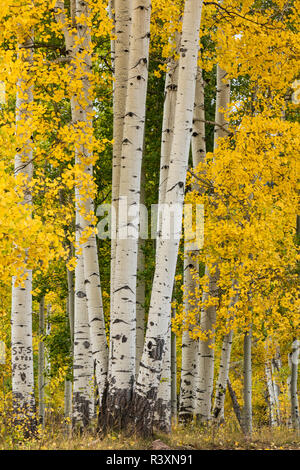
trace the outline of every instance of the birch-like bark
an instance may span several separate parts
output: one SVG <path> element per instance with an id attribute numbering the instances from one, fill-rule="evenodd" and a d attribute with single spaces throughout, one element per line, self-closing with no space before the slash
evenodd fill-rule
<path id="1" fill-rule="evenodd" d="M 71 99 L 71 105 L 72 121 L 75 128 L 80 128 L 81 137 L 76 144 L 75 155 L 75 162 L 78 166 L 83 167 L 85 175 L 93 176 L 93 166 L 84 162 L 92 158 L 91 143 L 93 128 L 92 118 L 93 112 L 92 89 L 90 77 L 92 68 L 91 33 L 88 22 L 90 16 L 89 3 L 84 0 L 77 0 L 71 4 L 76 9 L 71 11 L 71 18 L 73 26 L 73 32 L 69 31 L 64 11 L 64 2 L 59 0 L 56 4 L 56 12 L 57 20 L 62 26 L 68 53 L 71 57 L 72 72 L 77 81 L 81 82 L 80 90 Z M 90 221 L 94 214 L 94 206 L 92 198 L 82 194 L 81 182 L 78 182 L 76 190 L 76 219 L 77 229 L 82 232 L 93 230 L 87 241 L 82 244 L 85 292 L 87 302 L 91 349 L 95 366 L 95 373 L 97 385 L 99 392 L 99 401 L 101 402 L 106 382 L 108 362 L 107 346 L 100 279 L 97 245 L 94 222 Z"/>
<path id="2" fill-rule="evenodd" d="M 78 246 L 74 252 L 76 256 L 75 279 L 75 294 L 74 317 L 74 346 L 73 369 L 73 405 L 72 420 L 73 426 L 82 429 L 89 425 L 91 419 L 93 408 L 93 401 L 92 382 L 94 370 L 90 345 L 90 335 L 88 319 L 87 301 L 86 297 L 84 277 L 84 268 L 83 257 Z M 80 237 L 80 233 L 77 222 L 79 217 L 77 210 L 76 225 L 76 244 L 79 244 Z"/>
<path id="3" fill-rule="evenodd" d="M 155 403 L 154 416 L 154 421 L 153 426 L 159 431 L 167 433 L 171 433 L 171 324 L 168 329 L 166 340 L 164 356 L 161 376 L 159 385 L 158 389 L 157 398 Z"/>
<path id="4" fill-rule="evenodd" d="M 249 331 L 245 333 L 244 338 L 244 367 L 243 371 L 244 379 L 244 387 L 243 391 L 244 395 L 243 421 L 243 427 L 247 436 L 251 436 L 252 432 L 252 351 L 252 331 L 250 326 Z"/>
<path id="5" fill-rule="evenodd" d="M 202 295 L 202 304 L 204 305 L 201 310 L 201 316 L 200 323 L 201 331 L 206 335 L 207 339 L 203 340 L 199 339 L 198 369 L 197 388 L 196 390 L 197 402 L 196 414 L 199 421 L 204 423 L 211 420 L 212 396 L 213 392 L 214 370 L 214 331 L 216 319 L 216 306 L 214 305 L 206 306 L 207 302 L 210 302 L 212 298 L 216 298 L 218 295 L 218 285 L 217 287 L 218 273 L 217 266 L 214 266 L 214 272 L 209 271 L 208 265 L 205 268 L 205 275 L 208 279 L 208 292 L 204 291 Z"/>
<path id="6" fill-rule="evenodd" d="M 228 123 L 225 116 L 224 112 L 227 108 L 230 101 L 230 80 L 226 79 L 227 73 L 217 64 L 217 77 L 216 100 L 216 111 L 215 120 L 216 124 L 214 130 L 214 149 L 216 149 L 218 145 L 218 139 L 227 136 Z"/>
<path id="7" fill-rule="evenodd" d="M 208 288 L 208 292 L 203 292 L 202 299 L 203 306 L 201 313 L 201 329 L 208 337 L 207 341 L 199 340 L 199 354 L 197 391 L 196 394 L 196 412 L 198 419 L 202 422 L 207 422 L 211 420 L 211 413 L 214 375 L 214 326 L 216 319 L 216 306 L 205 307 L 205 303 L 209 301 L 210 298 L 218 296 L 218 289 L 217 285 L 218 279 L 218 268 L 215 264 L 212 268 L 214 273 L 210 273 L 208 266 L 205 269 L 205 275 L 209 278 Z M 217 149 L 219 138 L 226 136 L 227 123 L 223 112 L 226 108 L 230 100 L 230 85 L 229 80 L 225 81 L 226 73 L 217 65 L 217 78 L 216 101 L 214 140 L 214 150 Z"/>
<path id="8" fill-rule="evenodd" d="M 162 370 L 163 360 L 170 321 L 171 303 L 180 237 L 181 233 L 184 192 L 192 128 L 193 108 L 195 96 L 195 86 L 199 45 L 199 35 L 202 1 L 198 0 L 187 0 L 185 4 L 180 51 L 178 83 L 174 131 L 165 202 L 162 212 L 162 228 L 158 236 L 156 262 L 152 291 L 145 344 L 135 391 L 134 402 L 134 411 L 136 430 L 144 435 L 151 435 L 153 430 L 153 416 Z M 176 223 L 171 230 L 167 223 L 169 208 L 177 210 L 174 219 Z"/>
<path id="9" fill-rule="evenodd" d="M 265 364 L 265 371 L 267 388 L 268 396 L 268 401 L 270 416 L 270 427 L 275 427 L 278 425 L 276 417 L 275 400 L 273 385 L 272 375 L 272 371 L 270 362 L 267 358 Z"/>
<path id="10" fill-rule="evenodd" d="M 15 276 L 12 280 L 11 338 L 12 364 L 12 391 L 14 411 L 16 418 L 16 422 L 24 426 L 24 431 L 29 433 L 34 430 L 36 422 L 34 417 L 35 409 L 33 363 L 32 332 L 32 271 L 26 269 L 22 277 L 23 283 L 19 283 Z M 31 38 L 27 38 L 23 45 L 19 46 L 18 58 L 22 63 L 23 69 L 21 73 L 23 76 L 18 79 L 17 86 L 16 109 L 16 135 L 22 142 L 22 147 L 15 157 L 15 175 L 22 174 L 29 183 L 33 172 L 32 158 L 33 154 L 31 134 L 31 129 L 25 130 L 25 123 L 30 124 L 30 107 L 33 101 L 33 89 L 28 71 L 32 62 L 33 55 Z M 25 187 L 24 204 L 31 205 L 31 194 L 29 189 Z"/>
<path id="11" fill-rule="evenodd" d="M 192 419 L 195 412 L 197 398 L 196 394 L 198 370 L 197 364 L 198 360 L 198 341 L 191 340 L 189 330 L 194 329 L 192 324 L 188 330 L 183 333 L 182 342 L 182 364 L 181 381 L 180 402 L 179 415 L 180 419 L 186 421 Z M 198 67 L 197 72 L 195 98 L 193 118 L 193 129 L 191 142 L 193 165 L 194 168 L 205 161 L 206 152 L 205 129 L 205 122 L 204 83 L 202 74 L 202 70 Z M 185 294 L 186 299 L 184 307 L 186 317 L 195 307 L 196 290 L 198 285 L 196 276 L 199 272 L 199 262 L 197 261 L 198 251 L 191 251 L 187 242 L 185 242 L 184 281 Z M 197 187 L 198 191 L 201 192 L 201 188 Z"/>
<path id="12" fill-rule="evenodd" d="M 73 272 L 67 269 L 67 273 L 68 295 L 66 304 L 67 310 L 67 321 L 69 326 L 71 343 L 70 348 L 70 354 L 73 361 L 74 343 L 74 283 Z M 71 418 L 72 412 L 72 386 L 73 382 L 68 378 L 66 378 L 65 383 L 64 408 L 64 412 L 65 418 Z"/>
<path id="13" fill-rule="evenodd" d="M 45 308 L 44 301 L 44 297 L 42 297 L 39 304 L 39 335 L 38 358 L 38 383 L 39 405 L 39 420 L 44 428 L 45 420 L 45 374 L 44 368 L 45 364 L 45 350 L 44 343 L 42 338 L 45 332 L 45 316 L 44 312 Z"/>
<path id="14" fill-rule="evenodd" d="M 192 339 L 190 334 L 194 325 L 188 323 L 182 335 L 182 354 L 181 377 L 180 391 L 179 412 L 179 420 L 186 422 L 192 420 L 194 413 L 195 397 L 197 370 L 197 359 L 198 341 Z M 184 267 L 184 311 L 186 317 L 193 312 L 197 303 L 195 296 L 198 283 L 197 282 L 197 276 L 199 268 L 198 262 L 195 258 L 195 253 L 188 250 L 186 242 L 185 244 Z"/>
<path id="15" fill-rule="evenodd" d="M 234 390 L 233 389 L 230 381 L 228 377 L 227 383 L 228 387 L 228 388 L 232 403 L 234 412 L 236 416 L 238 422 L 240 426 L 242 431 L 244 432 L 242 416 L 241 409 L 239 404 Z"/>
<path id="16" fill-rule="evenodd" d="M 165 94 L 163 115 L 161 148 L 160 167 L 159 193 L 158 198 L 159 208 L 165 203 L 169 169 L 171 154 L 171 149 L 174 132 L 174 124 L 178 79 L 178 63 L 172 55 L 168 62 L 165 85 Z M 171 358 L 171 341 L 172 336 L 171 327 L 171 310 L 170 312 L 170 331 L 167 332 L 166 347 L 165 352 L 166 356 L 163 362 L 162 373 L 162 378 L 159 383 L 157 395 L 157 401 L 155 405 L 154 426 L 161 431 L 170 432 L 171 428 L 172 388 L 172 374 L 171 369 L 172 365 Z M 177 32 L 175 36 L 175 51 L 178 55 L 180 44 L 180 33 Z M 162 226 L 161 214 L 159 211 L 159 216 L 157 222 L 157 235 L 158 237 Z"/>
<path id="17" fill-rule="evenodd" d="M 79 187 L 78 199 L 84 210 L 84 217 L 79 217 L 79 223 L 83 231 L 91 229 L 93 230 L 88 239 L 82 246 L 84 269 L 84 282 L 87 299 L 88 316 L 91 346 L 93 359 L 95 366 L 95 374 L 99 396 L 99 403 L 101 404 L 102 399 L 107 377 L 108 359 L 108 352 L 101 289 L 97 243 L 94 222 L 89 221 L 87 216 L 94 215 L 94 206 L 93 201 L 90 197 L 86 198 Z M 86 135 L 86 139 L 77 150 L 75 161 L 80 165 L 84 164 L 86 158 L 92 158 L 92 153 L 90 148 L 93 131 L 92 112 L 93 112 L 92 89 L 90 78 L 92 68 L 91 31 L 87 22 L 90 16 L 89 2 L 84 0 L 76 0 L 76 18 L 83 18 L 82 21 L 77 19 L 77 36 L 80 41 L 80 46 L 75 46 L 75 52 L 78 56 L 79 61 L 76 65 L 80 70 L 77 69 L 75 73 L 81 75 L 82 91 L 81 99 L 73 98 L 74 104 L 72 107 L 72 119 L 78 125 L 83 124 L 83 128 Z M 92 165 L 85 165 L 85 171 L 92 179 L 93 173 Z"/>
<path id="18" fill-rule="evenodd" d="M 164 104 L 163 113 L 162 134 L 160 163 L 158 204 L 163 204 L 166 196 L 168 174 L 170 162 L 171 150 L 174 133 L 174 128 L 175 110 L 177 97 L 178 79 L 179 65 L 173 56 L 168 60 L 165 84 Z M 175 38 L 176 44 L 175 53 L 179 54 L 180 40 L 180 33 L 177 33 Z M 158 219 L 158 233 L 160 230 L 162 221 Z"/>
<path id="19" fill-rule="evenodd" d="M 282 367 L 280 351 L 280 350 L 279 346 L 276 351 L 275 357 L 273 358 L 271 362 L 271 366 L 273 385 L 274 394 L 275 406 L 277 421 L 278 425 L 282 424 L 281 423 L 280 403 L 279 401 L 280 389 L 279 385 L 277 381 L 277 375 Z"/>
<path id="20" fill-rule="evenodd" d="M 177 344 L 175 333 L 171 332 L 171 415 L 172 419 L 176 424 L 177 418 L 177 347 L 176 342 Z M 176 314 L 174 307 L 172 310 L 172 318 L 175 318 L 175 314 Z"/>
<path id="21" fill-rule="evenodd" d="M 144 133 L 148 76 L 151 0 L 132 0 L 132 28 L 130 38 L 129 71 L 122 148 L 120 172 L 119 199 L 119 214 L 124 218 L 118 225 L 116 245 L 115 277 L 113 286 L 113 308 L 111 312 L 110 351 L 110 374 L 105 406 L 99 423 L 102 430 L 113 427 L 121 429 L 125 427 L 129 419 L 128 410 L 131 402 L 135 377 L 136 335 L 136 287 L 139 220 L 140 186 Z"/>
<path id="22" fill-rule="evenodd" d="M 115 287 L 116 255 L 117 234 L 119 217 L 119 199 L 120 177 L 122 150 L 126 109 L 126 101 L 128 81 L 129 65 L 129 46 L 132 18 L 132 4 L 131 0 L 114 0 L 115 15 L 114 20 L 115 27 L 114 29 L 117 39 L 111 43 L 114 56 L 114 73 L 113 108 L 113 141 L 112 184 L 112 226 L 111 249 L 111 270 L 110 279 L 111 293 L 110 297 L 111 311 L 113 311 L 113 304 Z"/>
<path id="23" fill-rule="evenodd" d="M 216 393 L 213 411 L 213 416 L 217 421 L 222 422 L 224 421 L 224 406 L 227 384 L 229 373 L 231 352 L 233 336 L 233 330 L 231 330 L 223 337 L 222 349 L 220 361 L 219 372 L 218 378 L 216 384 Z M 236 291 L 236 294 L 231 300 L 229 304 L 229 312 L 234 308 L 236 303 L 238 300 L 238 294 Z M 233 287 L 235 286 L 235 282 L 233 282 Z M 231 320 L 233 319 L 233 315 L 231 315 Z"/>
<path id="24" fill-rule="evenodd" d="M 290 359 L 291 376 L 290 385 L 291 407 L 291 411 L 292 425 L 293 429 L 298 430 L 300 429 L 299 404 L 298 401 L 298 391 L 297 387 L 298 377 L 298 365 L 299 359 L 300 341 L 295 339 L 292 346 L 292 351 Z"/>
<path id="25" fill-rule="evenodd" d="M 136 377 L 138 372 L 144 344 L 145 322 L 145 281 L 143 277 L 143 273 L 145 269 L 145 252 L 144 254 L 145 242 L 143 236 L 143 228 L 140 222 L 138 249 L 137 272 L 138 276 L 136 292 Z M 141 179 L 140 200 L 140 204 L 143 205 L 145 204 L 145 170 L 142 165 Z"/>

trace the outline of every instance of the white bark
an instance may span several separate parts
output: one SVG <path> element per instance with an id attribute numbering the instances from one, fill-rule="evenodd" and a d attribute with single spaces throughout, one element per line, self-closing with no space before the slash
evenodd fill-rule
<path id="1" fill-rule="evenodd" d="M 34 386 L 33 363 L 32 334 L 32 271 L 26 269 L 22 277 L 23 285 L 19 283 L 15 276 L 12 281 L 11 337 L 12 365 L 12 387 L 13 401 L 15 410 L 16 420 L 24 425 L 27 431 L 34 429 L 34 413 L 35 409 Z M 15 157 L 15 174 L 22 174 L 29 182 L 32 177 L 33 170 L 32 159 L 33 152 L 32 148 L 31 131 L 29 128 L 25 136 L 18 128 L 23 128 L 26 121 L 30 119 L 30 106 L 33 101 L 33 89 L 30 83 L 30 76 L 18 78 L 17 86 L 16 109 L 16 135 L 22 138 L 23 146 Z M 29 37 L 19 50 L 19 58 L 28 64 L 29 69 L 32 61 L 32 49 L 30 48 L 32 41 Z M 31 192 L 25 188 L 24 204 L 31 204 Z"/>
<path id="2" fill-rule="evenodd" d="M 62 28 L 68 53 L 72 55 L 72 72 L 77 79 L 79 74 L 81 82 L 81 89 L 71 99 L 71 108 L 73 125 L 82 127 L 82 135 L 86 137 L 76 145 L 75 154 L 75 162 L 80 166 L 84 165 L 84 172 L 92 178 L 93 174 L 92 165 L 84 163 L 86 158 L 92 157 L 91 151 L 92 117 L 93 104 L 91 94 L 90 76 L 92 67 L 91 32 L 86 20 L 90 14 L 88 2 L 84 0 L 77 0 L 72 3 L 71 18 L 74 23 L 76 33 L 68 31 L 63 1 L 56 1 L 56 15 L 58 23 L 63 24 Z M 85 292 L 88 311 L 88 318 L 90 333 L 90 340 L 93 358 L 95 365 L 95 374 L 101 403 L 103 391 L 106 383 L 108 361 L 107 346 L 100 279 L 96 235 L 92 232 L 86 243 L 82 243 Z M 82 193 L 80 182 L 76 189 L 76 222 L 78 231 L 84 231 L 95 226 L 86 217 L 94 213 L 94 207 L 93 200 Z"/>
<path id="3" fill-rule="evenodd" d="M 298 390 L 297 386 L 298 378 L 298 365 L 299 357 L 300 341 L 294 340 L 292 347 L 292 353 L 290 359 L 291 359 L 290 363 L 291 373 L 290 387 L 291 405 L 291 409 L 292 425 L 293 429 L 298 430 L 300 429 L 299 403 L 298 402 Z"/>
<path id="4" fill-rule="evenodd" d="M 231 330 L 223 337 L 222 349 L 220 361 L 219 372 L 218 378 L 216 384 L 216 393 L 213 411 L 214 418 L 220 422 L 224 421 L 224 405 L 227 385 L 229 374 L 231 352 L 233 336 L 233 330 Z M 238 300 L 238 293 L 231 299 L 229 305 L 229 311 L 234 308 L 236 303 Z M 233 316 L 231 313 L 230 319 L 233 320 Z M 235 286 L 235 282 L 233 282 L 233 287 Z"/>
<path id="5" fill-rule="evenodd" d="M 114 17 L 115 27 L 114 29 L 117 39 L 113 41 L 112 48 L 114 56 L 114 73 L 113 110 L 113 137 L 114 141 L 113 146 L 112 179 L 112 209 L 113 213 L 112 222 L 111 257 L 111 273 L 110 277 L 111 293 L 111 311 L 113 311 L 113 305 L 115 286 L 115 274 L 116 268 L 115 264 L 116 260 L 116 233 L 118 229 L 119 205 L 120 173 L 121 165 L 122 147 L 126 109 L 126 100 L 128 80 L 129 58 L 129 46 L 132 18 L 132 5 L 130 0 L 114 0 L 115 18 Z"/>
<path id="6" fill-rule="evenodd" d="M 244 387 L 243 391 L 244 397 L 243 420 L 243 427 L 245 431 L 246 435 L 251 436 L 252 432 L 252 351 L 252 331 L 250 326 L 250 330 L 244 335 L 244 368 L 243 372 L 244 376 Z"/>
<path id="7" fill-rule="evenodd" d="M 75 271 L 75 294 L 74 317 L 74 347 L 73 370 L 73 411 L 72 416 L 73 426 L 78 424 L 82 429 L 89 424 L 93 410 L 93 395 L 92 391 L 93 379 L 92 381 L 94 371 L 91 351 L 90 346 L 90 335 L 88 319 L 87 301 L 86 296 L 84 280 L 84 271 L 83 256 L 79 252 L 79 248 L 77 248 L 75 253 L 77 260 Z M 80 238 L 80 233 L 77 227 L 76 234 L 76 243 Z M 77 214 L 76 223 L 79 217 Z"/>
<path id="8" fill-rule="evenodd" d="M 207 422 L 211 419 L 211 413 L 214 373 L 214 326 L 216 319 L 216 306 L 211 306 L 207 308 L 202 308 L 201 315 L 201 328 L 210 338 L 206 341 L 199 340 L 199 363 L 198 368 L 199 374 L 197 388 L 196 413 L 200 421 Z M 217 65 L 217 78 L 216 101 L 214 147 L 215 150 L 218 145 L 218 139 L 227 135 L 226 129 L 228 125 L 222 110 L 226 108 L 230 100 L 230 85 L 229 81 L 223 82 L 226 77 L 226 73 Z M 207 265 L 205 269 L 205 274 L 209 279 L 209 293 L 203 292 L 202 301 L 203 305 L 212 297 L 216 297 L 218 293 L 217 283 L 218 279 L 218 267 L 214 266 L 215 273 L 212 276 Z"/>
<path id="9" fill-rule="evenodd" d="M 140 229 L 140 234 L 138 244 L 138 251 L 137 270 L 138 278 L 137 282 L 136 299 L 136 377 L 138 372 L 144 344 L 145 322 L 145 281 L 143 277 L 143 273 L 145 269 L 145 254 L 144 252 L 145 244 L 144 240 L 141 236 L 141 226 Z M 140 201 L 140 205 L 145 204 L 145 171 L 142 166 L 141 180 Z"/>
<path id="10" fill-rule="evenodd" d="M 171 325 L 169 325 L 168 331 L 166 339 L 165 349 L 161 376 L 159 385 L 158 390 L 154 413 L 154 427 L 158 430 L 162 432 L 169 433 L 171 432 Z"/>
<path id="11" fill-rule="evenodd" d="M 40 301 L 39 308 L 39 337 L 38 360 L 38 383 L 39 405 L 39 420 L 44 428 L 45 420 L 45 373 L 44 369 L 45 363 L 45 350 L 44 343 L 42 337 L 44 336 L 45 332 L 44 297 L 42 297 Z"/>
<path id="12" fill-rule="evenodd" d="M 275 402 L 275 397 L 273 385 L 272 372 L 270 361 L 266 358 L 265 366 L 265 370 L 266 380 L 268 395 L 268 400 L 270 415 L 270 425 L 271 427 L 275 427 L 278 425 L 277 420 Z"/>
<path id="13" fill-rule="evenodd" d="M 196 414 L 200 422 L 207 422 L 211 420 L 211 415 L 214 373 L 214 336 L 216 317 L 216 305 L 211 305 L 207 307 L 205 305 L 212 298 L 217 297 L 218 293 L 217 281 L 218 277 L 218 271 L 216 265 L 212 274 L 206 265 L 205 271 L 205 275 L 209 279 L 208 288 L 208 292 L 203 291 L 202 298 L 202 302 L 204 306 L 201 310 L 201 318 L 200 323 L 201 331 L 206 334 L 207 338 L 206 340 L 199 340 L 198 361 L 198 371 L 196 395 Z"/>
<path id="14" fill-rule="evenodd" d="M 194 414 L 197 368 L 197 359 L 198 341 L 192 339 L 190 334 L 194 326 L 187 324 L 182 336 L 182 355 L 181 378 L 180 392 L 179 413 L 179 419 L 182 421 L 187 421 L 192 419 Z M 197 301 L 195 297 L 197 286 L 198 285 L 196 276 L 199 270 L 199 265 L 197 259 L 195 259 L 196 254 L 187 249 L 187 244 L 185 244 L 184 267 L 184 311 L 186 317 L 195 310 Z"/>
<path id="15" fill-rule="evenodd" d="M 162 229 L 158 237 L 156 263 L 145 344 L 135 391 L 134 404 L 137 430 L 145 435 L 152 433 L 154 407 L 156 400 L 162 369 L 162 364 L 168 332 L 172 294 L 182 222 L 182 213 L 184 197 L 184 191 L 192 127 L 193 109 L 195 94 L 195 84 L 197 69 L 197 61 L 199 46 L 199 35 L 202 1 L 187 0 L 185 4 L 180 52 L 177 96 L 174 131 L 166 194 L 162 220 L 165 222 L 169 208 L 177 208 L 176 217 L 177 227 L 170 232 L 170 228 L 163 224 Z"/>
<path id="16" fill-rule="evenodd" d="M 176 423 L 177 417 L 177 345 L 176 336 L 172 331 L 171 336 L 171 415 L 174 422 Z M 175 316 L 175 309 L 172 309 L 172 318 L 176 317 Z"/>
<path id="17" fill-rule="evenodd" d="M 124 124 L 120 173 L 119 198 L 119 213 L 128 217 L 125 223 L 118 224 L 113 292 L 114 299 L 112 303 L 110 341 L 110 372 L 105 414 L 102 421 L 101 428 L 115 426 L 121 428 L 126 425 L 128 418 L 128 407 L 131 401 L 135 376 L 136 336 L 136 286 L 139 219 L 140 184 L 144 134 L 148 72 L 151 4 L 150 0 L 132 0 L 132 28 L 130 38 L 129 69 L 126 104 L 126 111 Z M 128 211 L 121 208 L 123 203 L 128 207 Z"/>

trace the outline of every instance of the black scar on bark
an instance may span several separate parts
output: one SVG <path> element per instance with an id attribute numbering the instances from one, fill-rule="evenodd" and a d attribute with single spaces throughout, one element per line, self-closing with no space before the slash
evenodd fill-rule
<path id="1" fill-rule="evenodd" d="M 113 386 L 115 381 L 111 380 L 110 383 L 107 383 L 104 389 L 102 406 L 98 416 L 97 432 L 101 435 L 106 435 L 108 432 L 113 431 L 118 432 L 123 431 L 127 432 L 132 429 L 131 422 L 132 424 L 132 419 L 130 411 L 132 407 L 132 400 L 134 377 L 132 375 L 128 389 L 117 389 Z"/>
<path id="2" fill-rule="evenodd" d="M 160 398 L 156 400 L 154 411 L 158 416 L 158 418 L 153 420 L 153 426 L 157 431 L 167 433 L 171 433 L 171 403 L 169 400 L 166 404 L 166 402 Z M 165 418 L 165 415 L 169 417 L 167 421 Z"/>
<path id="3" fill-rule="evenodd" d="M 151 358 L 154 360 L 161 360 L 163 355 L 164 349 L 165 340 L 162 338 L 155 338 L 155 344 L 154 344 L 150 341 L 148 342 L 149 356 Z"/>
<path id="4" fill-rule="evenodd" d="M 79 424 L 73 416 L 72 426 L 74 430 L 78 427 L 80 434 L 82 434 L 83 430 L 87 428 L 90 423 L 90 414 L 89 409 L 90 401 L 83 397 L 81 393 L 80 392 L 76 392 L 73 397 L 73 403 L 74 409 L 80 414 L 78 415 L 82 417 L 82 420 Z"/>

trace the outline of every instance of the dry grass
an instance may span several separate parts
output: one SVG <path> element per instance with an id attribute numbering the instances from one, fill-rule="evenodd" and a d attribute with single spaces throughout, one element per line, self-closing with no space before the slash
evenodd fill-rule
<path id="1" fill-rule="evenodd" d="M 154 439 L 159 439 L 173 449 L 204 450 L 233 449 L 239 450 L 243 449 L 262 450 L 300 450 L 300 435 L 290 429 L 284 428 L 271 429 L 267 427 L 255 429 L 251 439 L 246 439 L 241 433 L 234 422 L 229 422 L 217 428 L 211 428 L 200 427 L 192 424 L 187 426 L 175 425 L 171 435 L 156 434 L 152 440 L 144 440 L 134 436 L 127 436 L 120 434 L 111 434 L 101 439 L 92 431 L 79 435 L 70 435 L 63 425 L 57 424 L 49 424 L 45 430 L 39 430 L 39 437 L 29 440 L 18 440 L 11 438 L 9 431 L 0 440 L 0 449 L 55 450 L 150 450 Z"/>

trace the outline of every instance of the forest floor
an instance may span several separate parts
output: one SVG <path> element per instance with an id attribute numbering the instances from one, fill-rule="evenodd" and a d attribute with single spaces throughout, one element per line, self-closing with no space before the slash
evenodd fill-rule
<path id="1" fill-rule="evenodd" d="M 267 427 L 261 427 L 254 430 L 251 439 L 246 439 L 234 423 L 229 423 L 218 428 L 205 428 L 193 425 L 184 426 L 180 425 L 173 426 L 172 434 L 168 435 L 156 433 L 152 439 L 144 440 L 131 436 L 126 436 L 118 434 L 110 434 L 101 439 L 92 432 L 81 435 L 69 435 L 59 426 L 48 426 L 45 430 L 41 430 L 39 438 L 17 441 L 7 435 L 0 438 L 0 449 L 31 450 L 153 450 L 268 450 L 300 450 L 300 434 L 288 428 L 281 428 L 271 429 Z"/>

